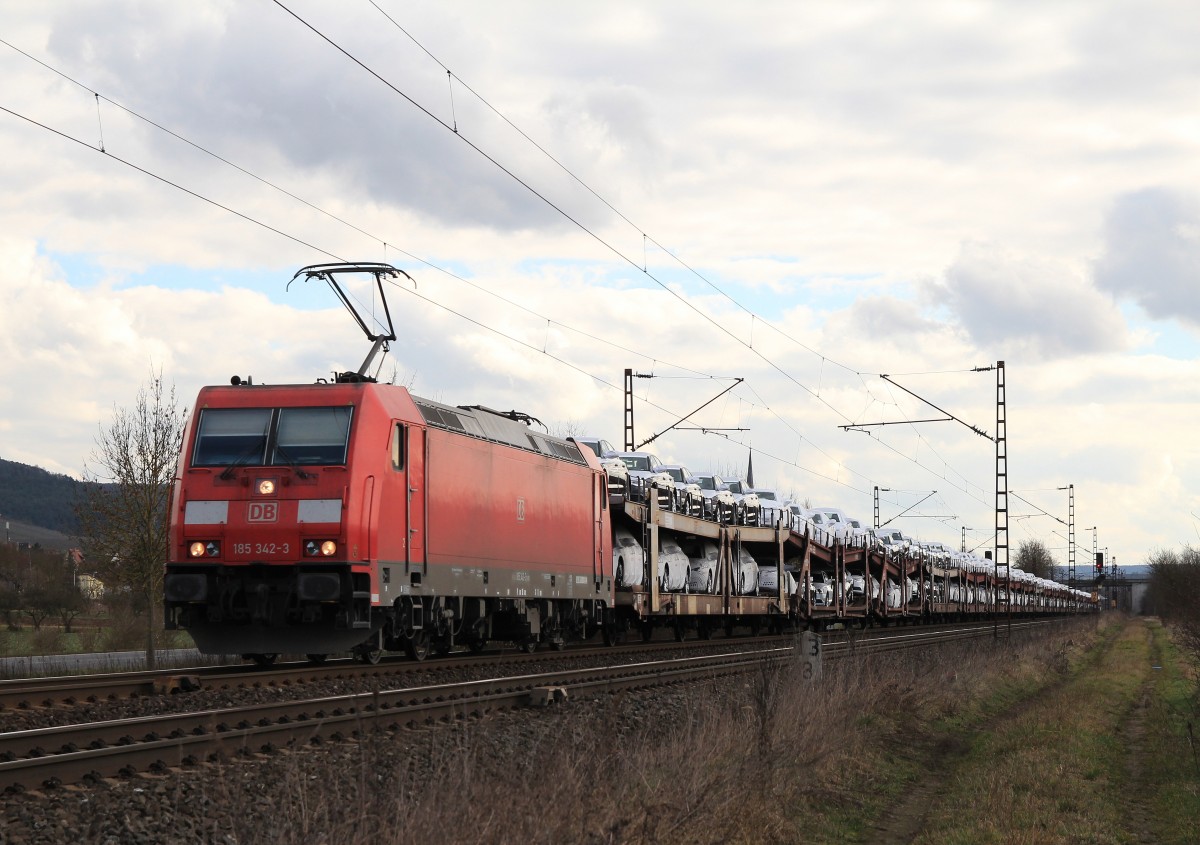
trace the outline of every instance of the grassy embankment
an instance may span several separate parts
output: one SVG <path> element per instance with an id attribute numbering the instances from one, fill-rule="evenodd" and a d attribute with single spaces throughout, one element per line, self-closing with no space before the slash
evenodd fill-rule
<path id="1" fill-rule="evenodd" d="M 210 841 L 389 843 L 830 843 L 1188 843 L 1200 841 L 1200 767 L 1188 724 L 1197 724 L 1197 657 L 1178 651 L 1157 623 L 1106 616 L 1067 621 L 1053 628 L 925 650 L 830 662 L 820 683 L 804 684 L 798 666 L 700 685 L 568 702 L 538 714 L 516 713 L 392 733 L 367 730 L 364 740 L 225 764 L 204 787 L 187 778 L 145 809 L 171 830 Z"/>
<path id="2" fill-rule="evenodd" d="M 222 832 L 241 840 L 299 843 L 318 830 L 332 842 L 477 842 L 712 843 L 909 841 L 882 828 L 930 773 L 938 750 L 963 746 L 972 728 L 1012 708 L 1047 686 L 1062 683 L 1098 636 L 1096 619 L 1082 619 L 996 643 L 991 637 L 939 648 L 830 662 L 820 684 L 804 684 L 797 666 L 714 683 L 711 688 L 689 685 L 671 694 L 621 695 L 563 705 L 535 718 L 520 713 L 421 732 L 414 751 L 411 733 L 377 737 L 361 746 L 355 769 L 371 774 L 369 791 L 356 779 L 344 789 L 318 771 L 342 770 L 298 753 L 275 774 L 226 771 L 221 794 L 212 796 L 232 825 Z M 284 787 L 285 801 L 266 840 L 252 812 L 265 782 Z"/>
<path id="3" fill-rule="evenodd" d="M 1195 742 L 1197 677 L 1195 660 L 1177 650 L 1162 627 L 1154 620 L 1131 620 L 1107 634 L 1097 646 L 1081 656 L 1062 682 L 991 719 L 980 721 L 964 757 L 953 762 L 914 842 L 931 845 L 946 843 L 1194 843 L 1200 840 L 1200 760 Z"/>

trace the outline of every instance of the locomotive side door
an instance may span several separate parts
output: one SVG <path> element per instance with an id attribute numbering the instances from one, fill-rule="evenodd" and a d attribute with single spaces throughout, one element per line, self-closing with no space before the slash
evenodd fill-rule
<path id="1" fill-rule="evenodd" d="M 385 487 L 386 501 L 379 510 L 389 522 L 386 537 L 386 549 L 381 547 L 380 555 L 392 561 L 403 560 L 405 577 L 414 571 L 424 574 L 426 561 L 425 456 L 425 430 L 404 422 L 394 421 L 391 439 L 391 459 L 392 473 Z"/>
<path id="2" fill-rule="evenodd" d="M 407 479 L 406 506 L 407 540 L 406 569 L 427 574 L 426 541 L 427 520 L 426 515 L 426 470 L 427 442 L 426 429 L 411 425 L 407 428 Z"/>

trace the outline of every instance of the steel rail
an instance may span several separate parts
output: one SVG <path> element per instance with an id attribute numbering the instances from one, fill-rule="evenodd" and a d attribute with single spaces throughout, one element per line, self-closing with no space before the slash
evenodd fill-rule
<path id="1" fill-rule="evenodd" d="M 133 718 L 0 734 L 0 790 L 19 790 L 193 765 L 232 755 L 269 751 L 300 742 L 337 741 L 360 736 L 367 729 L 393 729 L 440 720 L 468 718 L 570 696 L 712 678 L 757 668 L 764 660 L 779 664 L 795 658 L 795 649 L 790 645 L 745 651 L 555 671 L 455 683 L 322 697 L 310 700 L 249 705 L 236 708 Z M 989 628 L 976 626 L 946 630 L 899 632 L 880 631 L 881 636 L 840 640 L 826 646 L 826 659 L 921 647 L 988 636 Z M 1045 624 L 1046 620 L 1034 620 L 1025 625 Z"/>
<path id="2" fill-rule="evenodd" d="M 417 671 L 430 671 L 490 666 L 500 661 L 531 663 L 596 654 L 618 656 L 668 648 L 691 649 L 718 648 L 744 641 L 764 643 L 789 640 L 792 634 L 779 637 L 740 636 L 729 639 L 643 642 L 608 647 L 582 644 L 562 650 L 543 650 L 529 654 L 517 651 L 490 650 L 477 654 L 461 652 L 445 657 L 416 662 L 403 657 L 386 658 L 378 664 L 362 664 L 346 658 L 319 664 L 297 661 L 266 668 L 248 664 L 170 668 L 158 670 L 0 680 L 0 717 L 8 709 L 25 710 L 39 707 L 47 708 L 62 704 L 93 703 L 205 689 L 224 690 L 248 686 L 282 687 L 329 680 L 357 679 Z M 857 637 L 886 637 L 891 628 L 866 628 Z M 1059 622 L 1072 616 L 1025 620 L 1029 624 Z M 925 631 L 944 630 L 946 625 L 922 626 Z M 826 632 L 826 636 L 850 635 L 840 630 Z"/>
<path id="3" fill-rule="evenodd" d="M 700 649 L 745 641 L 770 642 L 772 637 L 738 637 L 710 642 L 701 640 L 645 642 L 611 647 L 586 644 L 561 650 L 546 649 L 531 653 L 516 651 L 489 650 L 479 653 L 458 652 L 446 657 L 416 661 L 400 656 L 385 658 L 378 664 L 364 664 L 348 658 L 339 658 L 323 664 L 295 661 L 266 668 L 250 664 L 186 667 L 128 672 L 0 680 L 0 715 L 7 709 L 28 709 L 66 703 L 111 701 L 181 691 L 192 691 L 181 680 L 186 677 L 195 688 L 226 689 L 247 686 L 286 686 L 311 682 L 387 675 L 416 671 L 432 671 L 494 665 L 499 662 L 534 663 L 557 659 L 585 657 L 591 654 L 616 656 L 666 648 Z"/>

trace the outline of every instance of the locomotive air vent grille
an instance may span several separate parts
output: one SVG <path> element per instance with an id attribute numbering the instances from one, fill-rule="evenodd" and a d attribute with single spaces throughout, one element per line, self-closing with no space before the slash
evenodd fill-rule
<path id="1" fill-rule="evenodd" d="M 567 460 L 573 460 L 577 461 L 580 457 L 577 449 L 573 451 L 571 448 L 564 444 L 556 441 L 550 441 L 550 445 L 555 454 Z"/>
<path id="2" fill-rule="evenodd" d="M 577 449 L 573 450 L 566 444 L 537 435 L 529 434 L 527 436 L 534 449 L 540 453 L 555 456 L 562 459 L 582 464 L 581 456 Z"/>
<path id="3" fill-rule="evenodd" d="M 457 414 L 432 406 L 421 403 L 417 403 L 420 410 L 428 423 L 441 427 L 461 431 L 465 430 Z"/>

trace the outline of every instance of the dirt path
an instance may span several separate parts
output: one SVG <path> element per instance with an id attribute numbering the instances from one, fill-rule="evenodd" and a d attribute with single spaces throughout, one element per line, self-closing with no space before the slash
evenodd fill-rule
<path id="1" fill-rule="evenodd" d="M 1156 667 L 1160 667 L 1162 658 L 1161 649 L 1151 630 L 1147 628 L 1146 633 L 1151 669 L 1139 692 L 1136 702 L 1120 729 L 1119 735 L 1126 752 L 1125 773 L 1130 787 L 1124 791 L 1122 799 L 1125 806 L 1122 815 L 1128 834 L 1144 845 L 1155 845 L 1158 841 L 1151 828 L 1153 814 L 1147 768 L 1153 764 L 1147 736 L 1147 727 L 1151 705 L 1160 695 L 1158 685 L 1161 675 Z"/>
<path id="2" fill-rule="evenodd" d="M 943 797 L 946 785 L 953 781 L 955 770 L 970 750 L 970 738 L 956 733 L 919 746 L 915 756 L 924 776 L 906 787 L 903 798 L 887 810 L 887 815 L 868 831 L 866 841 L 875 845 L 909 845 L 921 831 L 928 813 Z"/>
<path id="3" fill-rule="evenodd" d="M 949 735 L 929 738 L 916 744 L 905 758 L 916 759 L 921 775 L 905 787 L 903 794 L 865 834 L 863 841 L 869 845 L 912 845 L 924 830 L 931 813 L 946 802 L 963 767 L 976 764 L 967 760 L 977 738 L 1000 730 L 1039 708 L 1049 705 L 1051 700 L 1073 681 L 1074 675 L 1061 673 L 1030 695 L 993 714 L 981 723 Z M 1114 645 L 1115 636 L 1096 644 L 1092 659 L 1099 662 Z"/>

